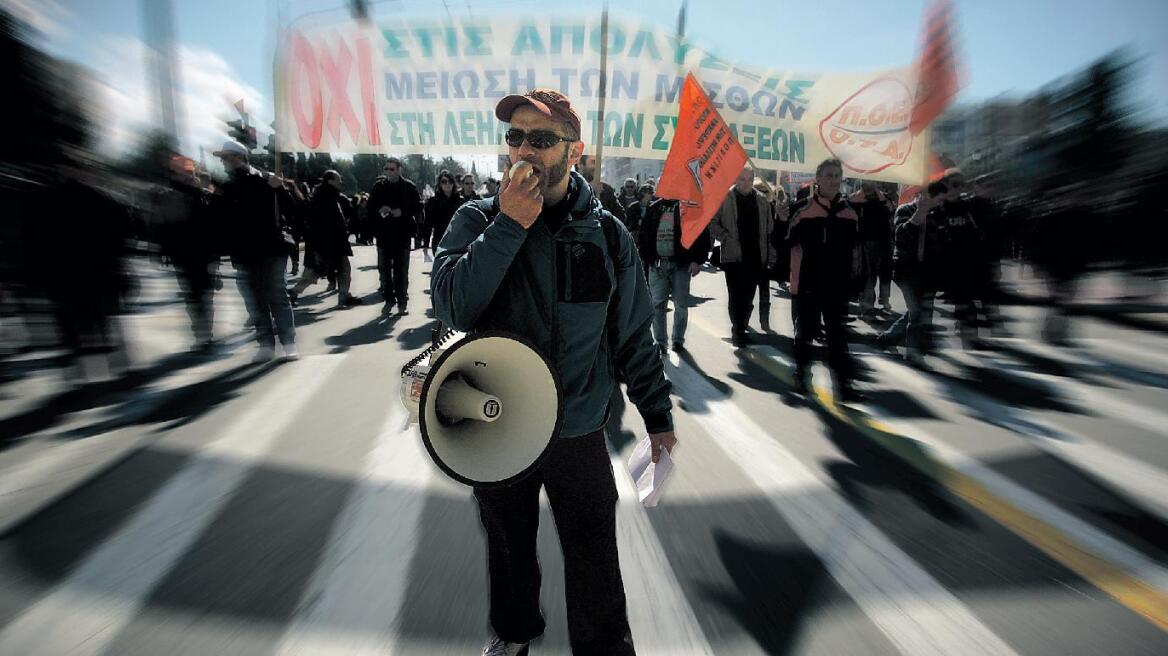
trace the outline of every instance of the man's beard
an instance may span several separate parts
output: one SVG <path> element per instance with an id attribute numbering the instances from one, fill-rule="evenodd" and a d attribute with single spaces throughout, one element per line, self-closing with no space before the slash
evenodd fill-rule
<path id="1" fill-rule="evenodd" d="M 545 192 L 560 183 L 568 173 L 568 150 L 565 149 L 561 159 L 550 167 L 545 169 L 543 178 L 541 181 L 541 190 Z"/>

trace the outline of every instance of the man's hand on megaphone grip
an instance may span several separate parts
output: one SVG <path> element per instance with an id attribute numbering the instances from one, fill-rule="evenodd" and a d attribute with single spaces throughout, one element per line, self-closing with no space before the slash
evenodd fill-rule
<path id="1" fill-rule="evenodd" d="M 508 163 L 505 167 L 499 194 L 499 203 L 500 211 L 518 223 L 525 229 L 530 228 L 538 217 L 543 208 L 543 199 L 540 189 L 540 182 L 538 176 L 530 174 L 523 178 L 525 172 L 517 172 L 518 180 L 511 180 L 511 167 Z M 530 163 L 522 162 L 523 167 L 530 170 Z"/>
<path id="2" fill-rule="evenodd" d="M 678 442 L 673 430 L 657 433 L 650 433 L 649 436 L 652 449 L 652 462 L 657 463 L 663 448 L 671 453 Z"/>

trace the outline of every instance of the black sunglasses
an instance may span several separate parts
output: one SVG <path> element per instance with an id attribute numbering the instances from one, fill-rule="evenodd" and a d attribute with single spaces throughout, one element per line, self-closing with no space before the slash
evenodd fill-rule
<path id="1" fill-rule="evenodd" d="M 537 149 L 542 150 L 549 148 L 563 142 L 574 142 L 575 138 L 561 136 L 553 132 L 545 130 L 535 130 L 528 132 L 518 129 L 513 128 L 506 131 L 504 136 L 507 144 L 511 147 L 519 148 L 525 140 L 533 147 Z"/>

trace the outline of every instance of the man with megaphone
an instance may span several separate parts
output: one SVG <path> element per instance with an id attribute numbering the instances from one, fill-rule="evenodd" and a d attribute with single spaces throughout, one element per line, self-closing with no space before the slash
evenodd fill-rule
<path id="1" fill-rule="evenodd" d="M 568 98 L 555 90 L 540 89 L 506 97 L 496 105 L 496 117 L 511 124 L 505 135 L 511 157 L 498 196 L 463 205 L 455 214 L 436 251 L 431 284 L 435 313 L 444 324 L 463 332 L 501 331 L 522 337 L 543 353 L 557 374 L 562 390 L 562 422 L 542 460 L 525 476 L 511 485 L 474 488 L 487 538 L 490 581 L 490 620 L 494 633 L 482 654 L 515 656 L 528 653 L 528 643 L 543 633 L 545 625 L 539 605 L 540 573 L 536 549 L 540 488 L 546 489 L 563 551 L 570 641 L 574 654 L 634 655 L 617 552 L 615 512 L 618 497 L 603 432 L 616 371 L 623 371 L 629 397 L 642 415 L 652 443 L 653 460 L 676 444 L 671 415 L 670 388 L 651 336 L 652 305 L 634 241 L 625 228 L 602 208 L 587 181 L 572 169 L 583 153 L 580 119 Z"/>

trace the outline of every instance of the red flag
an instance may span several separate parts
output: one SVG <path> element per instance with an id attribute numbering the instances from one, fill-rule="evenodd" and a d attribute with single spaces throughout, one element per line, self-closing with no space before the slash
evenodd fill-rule
<path id="1" fill-rule="evenodd" d="M 680 94 L 678 123 L 656 192 L 659 197 L 680 200 L 681 242 L 684 247 L 690 247 L 713 217 L 748 158 L 744 150 L 692 74 L 688 74 Z"/>
<path id="2" fill-rule="evenodd" d="M 948 0 L 937 0 L 926 12 L 923 23 L 922 48 L 918 62 L 918 86 L 910 126 L 912 134 L 919 134 L 938 116 L 942 113 L 956 95 L 959 88 L 956 54 L 953 45 L 951 24 L 952 8 Z"/>

